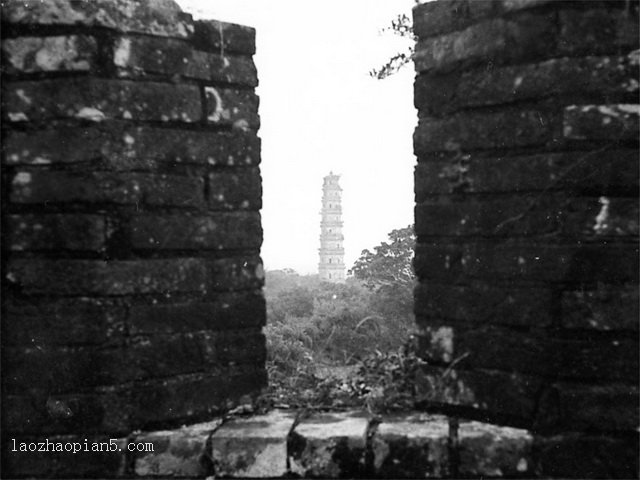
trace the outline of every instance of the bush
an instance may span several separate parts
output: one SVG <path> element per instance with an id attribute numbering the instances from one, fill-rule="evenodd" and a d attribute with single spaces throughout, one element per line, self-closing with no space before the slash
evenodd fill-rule
<path id="1" fill-rule="evenodd" d="M 402 410 L 403 411 L 415 409 L 417 401 L 423 401 L 416 389 L 418 378 L 425 378 L 422 370 L 428 363 L 416 356 L 411 348 L 404 346 L 393 352 L 376 352 L 366 356 L 355 364 L 350 374 L 345 377 L 333 376 L 320 378 L 312 372 L 301 370 L 296 375 L 284 376 L 278 371 L 272 373 L 269 390 L 262 400 L 268 406 L 281 405 L 310 408 L 365 408 L 370 412 L 376 414 Z"/>
<path id="2" fill-rule="evenodd" d="M 267 272 L 266 296 L 268 319 L 265 331 L 268 349 L 268 365 L 271 382 L 292 388 L 306 388 L 318 380 L 318 367 L 351 365 L 368 356 L 378 353 L 394 351 L 409 337 L 414 320 L 410 314 L 412 297 L 407 292 L 390 290 L 393 298 L 386 298 L 384 292 L 373 292 L 356 279 L 350 279 L 345 283 L 339 284 L 320 282 L 317 276 L 301 276 L 291 272 L 278 271 L 271 282 L 272 272 Z"/>

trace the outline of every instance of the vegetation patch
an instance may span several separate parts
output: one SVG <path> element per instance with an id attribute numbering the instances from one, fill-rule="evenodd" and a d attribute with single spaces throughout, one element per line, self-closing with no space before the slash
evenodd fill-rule
<path id="1" fill-rule="evenodd" d="M 390 232 L 388 240 L 371 251 L 365 249 L 350 271 L 350 275 L 344 283 L 322 282 L 317 275 L 300 275 L 292 270 L 267 271 L 265 291 L 268 321 L 265 329 L 268 353 L 269 388 L 262 400 L 272 406 L 306 408 L 335 408 L 361 406 L 377 412 L 409 408 L 414 404 L 415 375 L 424 363 L 411 350 L 411 336 L 415 324 L 412 308 L 414 277 L 411 264 L 415 239 L 412 226 Z"/>

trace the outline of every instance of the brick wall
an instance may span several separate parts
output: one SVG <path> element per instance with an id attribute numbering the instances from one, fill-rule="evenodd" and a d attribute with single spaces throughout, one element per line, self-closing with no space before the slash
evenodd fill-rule
<path id="1" fill-rule="evenodd" d="M 589 477 L 638 475 L 638 112 L 638 14 L 636 2 L 516 0 L 477 1 L 459 0 L 423 4 L 414 9 L 414 28 L 417 35 L 415 97 L 420 119 L 414 135 L 417 250 L 414 264 L 420 282 L 415 294 L 420 350 L 432 365 L 418 387 L 425 406 L 485 420 L 530 428 L 537 434 L 537 472 L 542 475 Z"/>
<path id="2" fill-rule="evenodd" d="M 41 438 L 86 439 L 125 438 L 133 429 L 168 427 L 209 417 L 266 385 L 265 342 L 261 329 L 265 319 L 262 264 L 258 254 L 262 242 L 260 156 L 258 98 L 253 91 L 258 82 L 252 56 L 255 51 L 254 29 L 215 21 L 195 22 L 171 1 L 6 1 L 2 7 L 2 136 L 2 256 L 2 398 L 4 471 L 12 475 L 107 475 L 120 469 L 122 459 L 107 455 L 53 457 L 7 454 L 9 437 L 24 442 Z"/>

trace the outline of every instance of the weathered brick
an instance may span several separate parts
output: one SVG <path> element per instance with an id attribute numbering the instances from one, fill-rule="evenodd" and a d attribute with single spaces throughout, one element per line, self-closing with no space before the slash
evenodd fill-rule
<path id="1" fill-rule="evenodd" d="M 476 365 L 482 368 L 509 371 L 513 370 L 538 375 L 548 375 L 552 372 L 563 378 L 576 378 L 589 379 L 608 378 L 623 381 L 630 381 L 638 374 L 638 362 L 627 360 L 638 342 L 619 340 L 586 341 L 582 340 L 552 340 L 540 334 L 529 333 L 524 335 L 493 327 L 481 328 L 470 330 L 453 326 L 425 326 L 420 336 L 421 349 L 429 359 L 440 362 L 450 362 L 456 359 L 461 366 Z"/>
<path id="2" fill-rule="evenodd" d="M 206 290 L 206 268 L 201 260 L 192 258 L 105 261 L 99 260 L 10 259 L 7 265 L 6 279 L 12 284 L 26 292 L 42 294 L 82 295 L 92 294 L 105 295 L 117 295 L 178 292 L 202 292 Z"/>
<path id="3" fill-rule="evenodd" d="M 620 338 L 616 339 L 566 340 L 555 339 L 543 334 L 533 332 L 523 333 L 490 325 L 472 329 L 454 324 L 433 321 L 423 327 L 418 338 L 422 354 L 430 361 L 442 363 L 456 362 L 462 369 L 475 367 L 508 372 L 517 372 L 540 376 L 554 376 L 567 379 L 602 380 L 607 379 L 612 381 L 633 382 L 638 376 L 638 360 L 633 353 L 638 347 L 637 341 Z"/>
<path id="4" fill-rule="evenodd" d="M 498 16 L 503 14 L 537 7 L 548 3 L 553 0 L 485 0 L 481 1 L 471 0 L 450 0 L 442 2 L 430 2 L 419 4 L 413 8 L 413 33 L 422 39 L 461 30 L 485 18 Z"/>
<path id="5" fill-rule="evenodd" d="M 637 18 L 637 10 L 635 14 L 628 10 L 607 8 L 592 8 L 583 10 L 573 9 L 561 10 L 558 14 L 560 29 L 558 40 L 558 54 L 563 55 L 572 55 L 606 53 L 637 49 L 639 42 L 639 35 Z"/>
<path id="6" fill-rule="evenodd" d="M 125 311 L 124 307 L 103 299 L 78 298 L 73 300 L 63 299 L 52 301 L 44 301 L 31 298 L 23 300 L 6 300 L 5 307 L 6 322 L 2 322 L 2 331 L 3 345 L 69 345 L 67 346 L 94 344 L 121 343 L 124 335 Z"/>
<path id="7" fill-rule="evenodd" d="M 449 419 L 445 416 L 421 414 L 385 416 L 374 431 L 371 441 L 373 456 L 374 475 L 378 478 L 445 478 L 449 473 Z"/>
<path id="8" fill-rule="evenodd" d="M 89 172 L 40 171 L 19 171 L 15 173 L 11 185 L 10 200 L 15 203 L 26 204 L 84 202 L 98 203 L 135 204 L 142 203 L 151 205 L 187 207 L 204 205 L 204 179 L 195 177 L 133 173 Z"/>
<path id="9" fill-rule="evenodd" d="M 198 303 L 192 302 L 167 305 L 158 304 L 133 306 L 130 311 L 127 323 L 131 334 L 179 333 L 188 331 L 237 329 L 251 327 L 260 327 L 264 325 L 266 320 L 265 301 L 261 294 L 253 292 L 219 294 L 213 303 Z"/>
<path id="10" fill-rule="evenodd" d="M 495 62 L 499 54 L 505 50 L 507 42 L 505 37 L 506 23 L 503 19 L 493 19 L 470 27 L 465 30 L 422 40 L 417 43 L 414 58 L 415 70 L 421 72 L 446 71 L 446 67 L 452 68 L 466 61 L 466 65 L 471 65 L 475 62 L 486 61 Z"/>
<path id="11" fill-rule="evenodd" d="M 427 360 L 442 363 L 449 363 L 455 361 L 460 368 L 469 368 L 473 367 L 510 372 L 517 372 L 539 376 L 549 375 L 557 365 L 549 350 L 549 338 L 533 331 L 525 334 L 513 330 L 490 325 L 471 329 L 454 324 L 432 323 L 422 328 L 418 338 L 422 354 Z"/>
<path id="12" fill-rule="evenodd" d="M 100 349 L 84 347 L 74 348 L 55 347 L 47 348 L 40 347 L 24 349 L 11 348 L 7 353 L 6 363 L 11 375 L 4 381 L 7 389 L 28 389 L 36 385 L 45 386 L 48 378 L 52 378 L 60 391 L 71 391 L 84 387 L 111 385 L 160 377 L 167 378 L 171 376 L 207 371 L 215 367 L 231 364 L 258 364 L 264 361 L 266 354 L 264 336 L 255 330 L 254 331 L 199 332 L 162 337 L 135 338 L 128 347 Z M 56 365 L 49 370 L 46 365 Z"/>
<path id="13" fill-rule="evenodd" d="M 176 477 L 199 478 L 208 476 L 207 459 L 209 455 L 206 448 L 209 435 L 222 423 L 222 419 L 209 422 L 186 426 L 179 429 L 137 433 L 130 439 L 131 443 L 153 444 L 153 451 L 141 452 L 136 452 L 132 454 L 133 469 L 136 475 L 142 477 Z"/>
<path id="14" fill-rule="evenodd" d="M 120 76 L 144 76 L 149 73 L 168 75 L 184 75 L 191 60 L 193 49 L 189 41 L 173 40 L 164 38 L 144 36 L 123 36 L 115 39 L 112 48 L 112 56 L 113 64 L 118 68 Z"/>
<path id="15" fill-rule="evenodd" d="M 500 6 L 502 11 L 506 13 L 526 9 L 533 8 L 547 4 L 551 3 L 555 0 L 499 0 Z"/>
<path id="16" fill-rule="evenodd" d="M 208 204 L 210 208 L 217 210 L 259 210 L 262 205 L 261 201 L 262 195 L 262 180 L 258 168 L 253 168 L 249 169 L 240 169 L 229 171 L 223 170 L 219 170 L 209 174 L 209 197 Z"/>
<path id="17" fill-rule="evenodd" d="M 462 414 L 466 417 L 484 421 L 497 421 L 523 427 L 530 427 L 537 405 L 537 398 L 542 384 L 540 378 L 521 374 L 486 370 L 476 368 L 472 371 L 427 366 L 422 369 L 416 378 L 416 398 L 420 408 L 435 407 L 456 414 Z"/>
<path id="18" fill-rule="evenodd" d="M 413 10 L 413 30 L 415 35 L 422 39 L 431 37 L 463 29 L 469 26 L 473 23 L 497 13 L 496 2 L 486 1 L 481 2 L 465 0 L 455 0 L 443 2 L 430 2 L 417 5 Z"/>
<path id="19" fill-rule="evenodd" d="M 556 29 L 555 16 L 551 14 L 534 14 L 526 12 L 509 19 L 497 18 L 487 20 L 473 25 L 462 31 L 425 39 L 418 42 L 414 56 L 415 68 L 417 72 L 445 72 L 457 68 L 467 67 L 478 64 L 502 64 L 508 62 L 520 63 L 541 57 L 553 47 L 557 33 Z"/>
<path id="20" fill-rule="evenodd" d="M 259 100 L 253 91 L 232 89 L 224 89 L 209 86 L 205 87 L 206 113 L 207 122 L 218 125 L 232 125 L 240 130 L 257 129 L 260 125 L 260 119 L 258 115 L 258 106 Z"/>
<path id="21" fill-rule="evenodd" d="M 264 283 L 264 271 L 262 261 L 259 256 L 248 255 L 229 258 L 225 258 L 212 261 L 208 267 L 211 285 L 211 290 L 216 291 L 242 290 L 257 289 L 262 287 Z"/>
<path id="22" fill-rule="evenodd" d="M 536 418 L 536 430 L 541 432 L 582 431 L 588 430 L 605 432 L 626 431 L 634 431 L 639 423 L 638 406 L 639 394 L 637 385 L 609 384 L 597 385 L 566 383 L 555 383 L 541 396 L 539 409 Z M 615 404 L 615 408 L 610 407 Z"/>
<path id="23" fill-rule="evenodd" d="M 13 439 L 5 439 L 2 446 L 3 450 L 3 474 L 8 477 L 57 478 L 117 478 L 125 475 L 127 463 L 126 461 L 127 439 L 110 437 L 103 435 L 84 435 L 57 435 L 45 437 L 24 437 Z M 21 443 L 26 443 L 27 450 L 30 443 L 35 443 L 34 451 L 20 451 Z M 44 451 L 39 451 L 39 443 L 43 444 Z M 69 451 L 64 451 L 66 444 L 70 444 Z"/>
<path id="24" fill-rule="evenodd" d="M 628 334 L 620 334 L 613 338 L 600 338 L 596 336 L 586 340 L 579 339 L 563 340 L 556 340 L 549 342 L 550 346 L 554 350 L 557 376 L 563 379 L 596 380 L 614 382 L 624 382 L 630 384 L 636 384 L 640 370 L 638 353 L 638 339 L 630 338 Z"/>
<path id="25" fill-rule="evenodd" d="M 255 29 L 250 27 L 224 22 L 213 20 L 202 20 L 195 23 L 194 43 L 198 49 L 222 54 L 225 52 L 229 52 L 253 55 L 256 51 L 255 38 Z"/>
<path id="26" fill-rule="evenodd" d="M 438 76 L 420 75 L 416 78 L 414 88 L 416 109 L 435 115 L 452 112 L 465 107 L 494 105 L 532 99 L 546 98 L 552 96 L 581 96 L 585 99 L 602 95 L 623 97 L 638 91 L 638 61 L 633 55 L 625 56 L 573 58 L 561 58 L 548 60 L 538 63 L 489 69 L 482 68 L 471 71 Z"/>
<path id="27" fill-rule="evenodd" d="M 154 169 L 157 162 L 192 163 L 215 165 L 256 165 L 260 163 L 260 139 L 253 133 L 247 133 L 237 130 L 230 132 L 216 132 L 144 127 L 129 125 L 125 122 L 104 122 L 99 125 L 79 129 L 73 126 L 62 126 L 51 129 L 26 132 L 12 131 L 7 132 L 3 147 L 5 154 L 3 162 L 10 165 L 31 164 L 49 164 L 86 162 L 101 159 L 106 168 L 126 170 L 131 169 Z"/>
<path id="28" fill-rule="evenodd" d="M 580 140 L 633 141 L 637 141 L 637 133 L 640 127 L 639 121 L 640 117 L 640 105 L 634 104 L 617 104 L 613 105 L 574 105 L 565 107 L 563 118 L 563 132 L 565 139 Z"/>
<path id="29" fill-rule="evenodd" d="M 38 390 L 35 385 L 26 395 L 7 394 L 3 396 L 3 430 L 20 435 L 31 435 L 54 434 L 82 432 L 86 434 L 98 433 L 103 434 L 125 435 L 129 433 L 127 397 L 121 390 L 114 388 L 103 389 L 100 393 L 85 393 L 59 394 L 51 391 L 49 387 Z"/>
<path id="30" fill-rule="evenodd" d="M 218 332 L 197 332 L 186 334 L 173 335 L 169 337 L 152 337 L 140 338 L 138 344 L 134 343 L 126 353 L 131 372 L 126 375 L 135 379 L 159 377 L 204 371 L 224 365 L 263 364 L 266 358 L 266 345 L 264 336 L 258 329 L 246 329 Z"/>
<path id="31" fill-rule="evenodd" d="M 517 235 L 537 235 L 557 231 L 562 220 L 560 207 L 552 208 L 553 202 L 546 208 L 539 208 L 540 199 L 536 197 L 517 196 L 513 197 L 479 201 L 471 197 L 463 202 L 429 202 L 416 205 L 415 210 L 415 231 L 417 236 L 471 236 L 475 235 L 492 236 Z M 547 200 L 548 196 L 542 199 Z"/>
<path id="32" fill-rule="evenodd" d="M 105 216 L 101 215 L 72 214 L 36 215 L 20 214 L 7 216 L 6 226 L 7 230 L 9 247 L 12 251 L 37 250 L 63 250 L 86 251 L 104 251 L 109 232 Z"/>
<path id="33" fill-rule="evenodd" d="M 562 326 L 567 328 L 605 330 L 632 330 L 637 331 L 639 327 L 639 295 L 637 285 L 622 286 L 600 285 L 594 290 L 586 290 L 566 291 L 562 293 L 561 302 L 562 314 L 561 318 Z"/>
<path id="34" fill-rule="evenodd" d="M 519 111 L 508 110 L 492 113 L 463 113 L 443 119 L 421 118 L 414 134 L 414 153 L 418 156 L 440 151 L 453 151 L 469 149 L 481 149 L 521 147 L 547 144 L 560 134 L 558 121 L 553 114 L 542 110 L 529 110 Z"/>
<path id="35" fill-rule="evenodd" d="M 457 432 L 458 444 L 458 475 L 467 478 L 477 478 L 498 477 L 511 478 L 531 475 L 533 471 L 532 451 L 533 437 L 529 431 L 525 430 L 472 421 L 461 421 Z"/>
<path id="36" fill-rule="evenodd" d="M 281 477 L 287 473 L 287 439 L 296 419 L 296 415 L 290 412 L 276 410 L 264 415 L 234 419 L 225 424 L 211 436 L 210 445 L 210 454 L 216 476 L 245 477 Z"/>
<path id="37" fill-rule="evenodd" d="M 601 152 L 573 152 L 553 153 L 523 156 L 483 158 L 474 156 L 469 159 L 446 159 L 428 158 L 418 164 L 415 171 L 415 184 L 416 202 L 421 203 L 431 195 L 462 192 L 475 193 L 489 193 L 570 190 L 583 194 L 606 195 L 617 195 L 627 192 L 631 195 L 638 192 L 638 183 L 640 175 L 637 151 L 631 149 L 625 150 L 614 149 Z"/>
<path id="38" fill-rule="evenodd" d="M 119 377 L 113 380 L 137 380 L 147 378 L 166 378 L 180 374 L 206 372 L 216 367 L 228 365 L 259 364 L 264 363 L 266 356 L 266 344 L 264 335 L 257 329 L 245 329 L 219 332 L 206 331 L 166 336 L 138 337 L 125 353 L 126 360 L 125 372 L 116 372 Z"/>
<path id="39" fill-rule="evenodd" d="M 291 433 L 288 444 L 288 452 L 291 471 L 306 477 L 341 478 L 349 478 L 362 476 L 365 471 L 365 457 L 369 420 L 366 414 L 359 412 L 335 412 L 333 413 L 317 413 L 308 418 L 302 419 L 295 427 Z"/>
<path id="40" fill-rule="evenodd" d="M 159 2 L 151 0 L 138 1 L 130 0 L 122 0 L 116 3 L 109 0 L 97 0 L 90 2 L 75 2 L 71 0 L 61 0 L 54 3 L 31 0 L 20 2 L 8 2 L 3 7 L 3 21 L 10 23 L 35 26 L 42 25 L 67 25 L 72 26 L 79 25 L 89 27 L 104 27 L 126 32 L 134 32 L 160 36 L 186 38 L 191 36 L 194 30 L 193 22 L 191 16 L 182 13 L 178 4 L 173 1 L 165 1 Z"/>
<path id="41" fill-rule="evenodd" d="M 35 37 L 25 37 L 5 39 L 2 43 L 2 50 L 6 64 L 6 73 L 26 73 L 60 71 L 86 71 L 96 67 L 97 43 L 94 37 L 71 35 L 69 36 Z"/>
<path id="42" fill-rule="evenodd" d="M 129 163 L 135 166 L 139 158 L 145 158 L 163 160 L 179 163 L 192 163 L 214 165 L 240 165 L 251 166 L 260 164 L 260 139 L 252 132 L 244 132 L 238 129 L 231 132 L 190 131 L 141 127 L 131 130 L 127 130 L 124 138 L 124 143 L 113 143 L 103 149 L 105 156 L 115 162 L 116 158 L 125 165 Z"/>
<path id="43" fill-rule="evenodd" d="M 422 243 L 417 244 L 414 265 L 418 279 L 452 279 L 461 277 L 478 278 L 533 280 L 552 282 L 572 282 L 577 283 L 601 281 L 615 283 L 638 282 L 638 272 L 635 267 L 638 261 L 638 251 L 635 245 L 619 244 L 609 242 L 606 247 L 596 244 L 557 245 L 531 244 L 508 241 L 500 244 L 482 242 L 460 245 L 447 244 L 440 242 L 428 244 Z"/>
<path id="44" fill-rule="evenodd" d="M 558 236 L 578 236 L 582 239 L 604 235 L 619 236 L 631 236 L 638 235 L 638 199 L 629 199 L 586 197 L 573 198 L 562 195 L 534 195 L 506 197 L 496 197 L 492 199 L 480 199 L 471 198 L 463 202 L 428 202 L 417 205 L 415 209 L 415 233 L 420 236 L 466 236 L 481 235 L 486 237 L 497 236 L 521 236 L 551 234 Z"/>
<path id="45" fill-rule="evenodd" d="M 584 240 L 605 236 L 618 237 L 628 237 L 639 236 L 639 207 L 637 198 L 617 198 L 599 197 L 597 202 L 593 199 L 581 198 L 570 201 L 566 206 L 567 211 L 563 212 L 564 222 L 560 229 L 565 234 L 579 236 Z"/>
<path id="46" fill-rule="evenodd" d="M 437 75 L 428 72 L 416 75 L 413 86 L 414 94 L 414 105 L 421 115 L 428 115 L 437 117 L 446 114 L 459 110 L 458 105 L 461 101 L 459 92 L 465 74 L 459 70 L 454 72 Z M 473 74 L 470 72 L 466 72 L 467 77 Z"/>
<path id="47" fill-rule="evenodd" d="M 187 421 L 192 422 L 207 419 L 247 400 L 247 396 L 255 396 L 266 384 L 266 373 L 263 366 L 246 365 L 210 369 L 205 373 L 181 375 L 161 380 L 154 379 L 116 387 L 102 387 L 99 392 L 52 394 L 48 388 L 37 396 L 34 388 L 29 392 L 29 396 L 19 395 L 5 395 L 3 399 L 3 426 L 6 432 L 22 432 L 34 434 L 69 432 L 128 434 L 134 429 L 145 428 L 158 423 L 160 418 L 165 426 L 178 426 Z"/>
<path id="48" fill-rule="evenodd" d="M 73 118 L 98 122 L 109 119 L 119 119 L 153 121 L 177 121 L 189 123 L 198 122 L 202 115 L 200 91 L 197 86 L 155 82 L 135 82 L 127 80 L 112 80 L 85 77 L 79 78 L 50 79 L 46 80 L 13 82 L 7 85 L 4 95 L 4 118 L 12 122 L 33 121 L 48 121 L 66 118 Z M 239 96 L 234 96 L 232 102 L 239 100 Z"/>
<path id="49" fill-rule="evenodd" d="M 34 389 L 45 389 L 55 387 L 57 392 L 68 392 L 77 391 L 84 387 L 92 387 L 123 382 L 134 378 L 128 374 L 135 369 L 127 365 L 126 356 L 126 350 L 122 347 L 100 348 L 37 346 L 22 348 L 7 347 L 3 353 L 3 363 L 10 374 L 3 377 L 3 386 L 8 393 L 19 394 L 27 394 Z"/>
<path id="50" fill-rule="evenodd" d="M 114 60 L 122 76 L 136 76 L 153 73 L 171 76 L 176 75 L 203 80 L 255 87 L 258 83 L 256 67 L 250 57 L 214 54 L 196 50 L 187 42 L 149 37 L 122 37 L 116 41 L 114 48 Z"/>
<path id="51" fill-rule="evenodd" d="M 204 205 L 204 179 L 194 176 L 163 175 L 147 176 L 139 176 L 128 174 L 128 177 L 135 179 L 140 178 L 142 187 L 142 202 L 149 205 L 160 206 L 197 207 Z"/>
<path id="52" fill-rule="evenodd" d="M 258 84 L 258 79 L 256 67 L 252 59 L 249 57 L 233 55 L 218 55 L 210 54 L 196 50 L 193 53 L 193 58 L 185 75 L 200 78 L 207 81 L 220 82 L 251 87 L 256 87 Z"/>
<path id="53" fill-rule="evenodd" d="M 72 126 L 43 130 L 24 132 L 25 131 L 8 130 L 3 140 L 3 164 L 14 165 L 41 165 L 63 163 L 73 163 L 95 159 L 100 156 L 100 145 L 107 141 L 106 136 L 102 131 L 94 127 L 86 128 L 79 128 Z"/>
<path id="54" fill-rule="evenodd" d="M 210 214 L 206 216 L 191 217 L 182 215 L 139 215 L 130 220 L 132 248 L 141 249 L 238 249 L 259 248 L 262 242 L 262 232 L 259 213 L 246 213 L 235 212 L 229 213 Z"/>
<path id="55" fill-rule="evenodd" d="M 267 376 L 263 366 L 254 366 L 248 365 L 211 370 L 203 374 L 184 375 L 163 380 L 157 380 L 146 382 L 137 382 L 128 393 L 131 416 L 131 423 L 134 427 L 148 429 L 152 425 L 158 423 L 158 419 L 162 419 L 164 425 L 182 425 L 186 422 L 199 421 L 212 418 L 213 414 L 219 414 L 245 400 L 248 395 L 256 396 L 267 383 Z"/>
<path id="56" fill-rule="evenodd" d="M 534 456 L 536 463 L 535 468 L 539 475 L 554 478 L 634 478 L 638 476 L 638 435 L 628 435 L 619 437 L 593 434 L 582 434 L 573 432 L 550 437 L 535 436 L 534 441 Z"/>
<path id="57" fill-rule="evenodd" d="M 476 325 L 488 324 L 543 327 L 550 325 L 552 321 L 552 290 L 541 288 L 507 288 L 503 286 L 493 286 L 478 282 L 465 286 L 442 284 L 430 282 L 419 284 L 415 290 L 415 312 L 418 317 L 418 323 L 428 325 L 430 319 L 450 319 Z"/>

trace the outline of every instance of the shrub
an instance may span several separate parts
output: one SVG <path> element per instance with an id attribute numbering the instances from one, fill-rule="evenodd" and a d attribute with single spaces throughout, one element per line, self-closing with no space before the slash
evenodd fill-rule
<path id="1" fill-rule="evenodd" d="M 326 378 L 326 367 L 356 365 L 360 361 L 395 352 L 409 336 L 413 325 L 413 317 L 409 314 L 412 300 L 410 292 L 387 289 L 373 291 L 365 287 L 361 281 L 351 278 L 344 284 L 324 283 L 319 281 L 316 276 L 301 276 L 294 273 L 279 272 L 273 285 L 269 286 L 271 274 L 267 271 L 267 286 L 265 290 L 268 318 L 265 330 L 268 352 L 268 368 L 272 393 L 279 398 L 295 398 L 297 403 L 318 402 L 318 395 L 337 395 L 336 401 L 349 402 L 345 397 L 353 394 L 353 388 L 342 385 L 338 388 L 333 380 Z"/>

